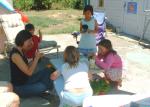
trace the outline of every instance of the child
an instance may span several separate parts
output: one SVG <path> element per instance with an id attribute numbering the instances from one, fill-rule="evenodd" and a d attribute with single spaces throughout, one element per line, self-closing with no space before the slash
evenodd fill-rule
<path id="1" fill-rule="evenodd" d="M 107 80 L 111 83 L 112 83 L 113 87 L 114 85 L 117 89 L 119 84 L 121 87 L 122 70 L 122 61 L 120 57 L 115 50 L 114 51 L 110 40 L 106 39 L 102 40 L 98 45 L 98 55 L 96 57 L 96 65 L 101 68 L 104 69 L 104 73 Z"/>
<path id="2" fill-rule="evenodd" d="M 95 56 L 96 50 L 96 37 L 95 33 L 97 32 L 98 25 L 96 20 L 94 19 L 93 14 L 93 7 L 91 5 L 87 5 L 87 7 L 86 5 L 83 11 L 83 16 L 84 14 L 85 18 L 81 20 L 80 27 L 80 31 L 82 35 L 79 45 L 79 51 L 85 55 L 90 56 Z"/>
<path id="3" fill-rule="evenodd" d="M 89 96 L 92 96 L 93 92 L 89 82 L 88 71 L 88 66 L 84 63 L 79 62 L 79 53 L 77 49 L 73 46 L 69 46 L 65 49 L 64 56 L 64 63 L 61 68 L 61 72 L 56 71 L 51 75 L 51 79 L 54 80 L 61 74 L 63 76 L 64 80 L 64 88 L 61 93 L 60 98 L 61 104 L 60 102 L 60 107 L 62 107 L 66 104 L 70 106 L 81 106 L 84 99 L 85 98 Z"/>
<path id="4" fill-rule="evenodd" d="M 26 24 L 25 26 L 25 30 L 29 31 L 32 35 L 33 44 L 34 44 L 32 49 L 26 53 L 27 58 L 29 59 L 33 59 L 35 55 L 35 52 L 39 50 L 38 49 L 39 45 L 42 40 L 42 34 L 40 30 L 39 31 L 39 37 L 36 35 L 34 35 L 34 31 L 35 31 L 34 25 L 29 23 L 30 24 Z"/>

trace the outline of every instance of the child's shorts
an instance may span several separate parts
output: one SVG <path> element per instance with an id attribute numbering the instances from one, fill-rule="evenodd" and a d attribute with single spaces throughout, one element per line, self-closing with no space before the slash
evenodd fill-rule
<path id="1" fill-rule="evenodd" d="M 120 68 L 113 68 L 109 69 L 109 70 L 105 72 L 106 76 L 113 81 L 119 81 L 122 77 L 122 69 Z"/>
<path id="2" fill-rule="evenodd" d="M 85 55 L 92 54 L 92 53 L 96 53 L 98 51 L 94 48 L 90 49 L 79 48 L 79 52 Z"/>
<path id="3" fill-rule="evenodd" d="M 93 92 L 92 89 L 88 91 L 79 95 L 77 94 L 76 94 L 66 91 L 61 92 L 62 102 L 61 101 L 62 105 L 76 106 L 81 106 L 83 102 L 83 100 L 87 97 L 92 96 Z"/>

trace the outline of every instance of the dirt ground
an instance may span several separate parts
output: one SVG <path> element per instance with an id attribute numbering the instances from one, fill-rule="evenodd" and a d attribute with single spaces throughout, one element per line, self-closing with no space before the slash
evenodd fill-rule
<path id="1" fill-rule="evenodd" d="M 123 84 L 120 90 L 132 93 L 142 93 L 149 92 L 150 90 L 150 49 L 148 48 L 144 48 L 143 46 L 139 45 L 137 40 L 130 37 L 133 37 L 128 35 L 122 34 L 116 34 L 112 32 L 107 32 L 107 38 L 111 40 L 114 48 L 116 50 L 123 60 L 124 69 L 123 70 Z M 71 45 L 77 46 L 75 39 L 69 34 L 59 34 L 61 35 L 56 35 L 44 36 L 44 39 L 47 40 L 56 40 L 59 45 L 61 45 L 60 52 L 63 52 L 66 46 Z M 33 98 L 29 99 L 23 100 L 21 102 L 21 107 L 34 107 L 32 106 L 41 107 L 47 107 L 51 104 L 49 102 L 43 99 L 39 98 Z M 10 80 L 10 76 L 9 63 L 7 60 L 2 59 L 2 55 L 0 55 L 0 80 Z M 52 50 L 48 56 L 48 57 L 52 58 L 56 58 L 56 56 L 52 56 L 55 54 L 50 54 L 56 52 L 56 50 Z M 60 56 L 62 55 L 61 53 Z M 53 107 L 55 106 L 50 106 Z M 31 101 L 32 99 L 32 103 Z"/>

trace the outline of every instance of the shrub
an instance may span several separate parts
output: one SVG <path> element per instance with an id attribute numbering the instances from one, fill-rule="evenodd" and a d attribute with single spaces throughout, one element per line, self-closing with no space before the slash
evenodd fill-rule
<path id="1" fill-rule="evenodd" d="M 64 7 L 68 8 L 81 9 L 83 8 L 83 0 L 62 0 L 62 3 Z"/>
<path id="2" fill-rule="evenodd" d="M 34 0 L 34 4 L 33 8 L 37 10 L 47 9 L 51 9 L 52 3 L 55 1 L 53 0 Z"/>
<path id="3" fill-rule="evenodd" d="M 33 0 L 13 0 L 13 2 L 14 8 L 24 10 L 30 10 L 31 9 L 33 5 L 31 4 L 33 4 Z"/>
<path id="4" fill-rule="evenodd" d="M 83 0 L 13 0 L 14 6 L 15 8 L 23 10 L 29 10 L 34 9 L 38 10 L 47 9 L 53 9 L 51 8 L 58 9 L 70 8 L 77 9 L 82 9 L 83 7 Z"/>

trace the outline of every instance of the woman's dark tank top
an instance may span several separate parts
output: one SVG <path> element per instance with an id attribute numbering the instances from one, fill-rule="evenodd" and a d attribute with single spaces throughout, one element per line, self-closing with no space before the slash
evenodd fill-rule
<path id="1" fill-rule="evenodd" d="M 10 53 L 10 63 L 11 77 L 11 81 L 14 86 L 17 86 L 24 85 L 27 81 L 29 77 L 29 76 L 19 69 L 15 63 L 13 63 L 12 58 L 11 60 L 12 55 L 16 53 L 20 55 L 25 63 L 28 64 L 28 61 L 26 57 L 24 56 L 26 55 L 22 55 L 20 51 L 16 48 L 13 48 Z"/>

